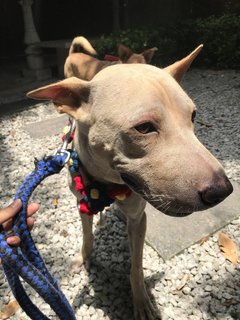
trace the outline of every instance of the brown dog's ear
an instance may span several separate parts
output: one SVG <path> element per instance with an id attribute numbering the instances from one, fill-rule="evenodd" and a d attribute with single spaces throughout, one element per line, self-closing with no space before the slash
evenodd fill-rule
<path id="1" fill-rule="evenodd" d="M 146 63 L 150 63 L 155 53 L 158 49 L 157 47 L 153 47 L 153 48 L 148 49 L 143 52 L 142 53 L 143 57 L 144 56 Z"/>
<path id="2" fill-rule="evenodd" d="M 66 113 L 74 117 L 76 116 L 76 112 L 83 102 L 87 102 L 90 92 L 90 87 L 88 82 L 79 79 L 74 77 L 72 77 L 50 85 L 48 85 L 40 88 L 27 93 L 27 96 L 34 99 L 43 100 L 52 100 L 57 107 L 57 110 L 61 113 Z"/>
<path id="3" fill-rule="evenodd" d="M 163 69 L 166 71 L 175 78 L 176 81 L 179 82 L 181 81 L 184 75 L 189 68 L 191 64 L 196 57 L 202 49 L 203 47 L 203 45 L 201 44 L 192 52 L 187 56 L 181 60 L 180 60 L 165 68 Z"/>
<path id="4" fill-rule="evenodd" d="M 122 44 L 119 44 L 118 47 L 118 55 L 121 61 L 123 62 L 127 62 L 127 61 L 133 53 L 133 51 L 128 47 Z"/>

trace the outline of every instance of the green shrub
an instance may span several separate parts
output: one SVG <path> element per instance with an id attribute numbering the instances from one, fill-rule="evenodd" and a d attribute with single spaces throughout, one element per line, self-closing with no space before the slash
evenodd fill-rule
<path id="1" fill-rule="evenodd" d="M 138 29 L 132 30 L 128 29 L 130 30 L 125 30 L 120 32 L 119 34 L 113 33 L 107 36 L 103 36 L 97 41 L 96 46 L 97 51 L 100 56 L 104 56 L 106 52 L 107 53 L 112 54 L 117 54 L 117 45 L 119 44 L 123 44 L 131 48 L 133 51 L 138 52 L 142 52 L 144 49 L 149 48 L 151 39 L 153 36 L 153 32 L 147 29 Z"/>
<path id="2" fill-rule="evenodd" d="M 111 34 L 107 36 L 103 36 L 96 42 L 96 49 L 101 59 L 106 54 L 112 54 L 117 55 L 117 44 L 121 43 L 127 45 L 134 51 L 139 53 L 147 48 L 158 47 L 158 51 L 152 63 L 162 66 L 182 57 L 188 53 L 201 43 L 204 43 L 204 49 L 199 59 L 196 59 L 195 65 L 207 67 L 224 69 L 225 68 L 240 69 L 240 15 L 226 14 L 220 17 L 212 16 L 205 18 L 193 20 L 182 21 L 174 27 L 157 27 L 122 31 L 118 34 Z"/>
<path id="3" fill-rule="evenodd" d="M 216 17 L 212 16 L 205 19 L 198 19 L 195 23 L 195 33 L 200 42 L 204 43 L 203 62 L 208 66 L 219 68 L 240 68 L 240 16 L 232 15 L 224 15 L 220 17 Z"/>
<path id="4" fill-rule="evenodd" d="M 153 64 L 163 65 L 166 64 L 176 50 L 177 48 L 177 43 L 175 40 L 174 29 L 154 28 L 155 29 L 145 28 L 140 29 L 136 29 L 132 30 L 130 29 L 122 31 L 118 34 L 112 34 L 105 36 L 100 37 L 96 43 L 95 47 L 98 53 L 98 56 L 102 59 L 105 54 L 110 54 L 117 55 L 117 44 L 123 44 L 131 48 L 135 53 L 140 53 L 146 49 L 153 47 L 157 47 L 158 51 L 154 54 Z"/>

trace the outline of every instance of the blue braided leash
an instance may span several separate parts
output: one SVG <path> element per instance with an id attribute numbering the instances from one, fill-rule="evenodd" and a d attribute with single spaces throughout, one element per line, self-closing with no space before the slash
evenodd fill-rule
<path id="1" fill-rule="evenodd" d="M 30 174 L 26 178 L 19 188 L 14 199 L 21 199 L 22 203 L 22 209 L 16 216 L 13 221 L 13 232 L 21 238 L 20 247 L 11 247 L 6 241 L 6 235 L 1 226 L 0 232 L 0 257 L 2 261 L 3 268 L 11 289 L 16 299 L 21 307 L 31 319 L 38 320 L 45 320 L 49 319 L 35 306 L 26 293 L 19 277 L 32 286 L 35 290 L 50 306 L 61 320 L 76 320 L 74 312 L 63 293 L 58 286 L 57 281 L 48 271 L 44 263 L 27 227 L 27 211 L 28 201 L 35 188 L 47 177 L 60 172 L 69 159 L 69 152 L 62 148 L 54 155 L 35 161 L 35 170 Z M 69 135 L 66 136 L 63 146 L 66 148 Z"/>

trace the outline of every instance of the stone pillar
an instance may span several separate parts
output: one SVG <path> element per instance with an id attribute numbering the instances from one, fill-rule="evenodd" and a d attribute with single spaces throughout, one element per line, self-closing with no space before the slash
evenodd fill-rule
<path id="1" fill-rule="evenodd" d="M 33 19 L 32 11 L 31 7 L 33 3 L 33 0 L 20 0 L 19 2 L 22 7 L 24 21 L 25 33 L 24 38 L 24 42 L 26 45 L 30 45 L 35 43 L 40 42 L 40 39 L 35 28 L 34 22 Z"/>
<path id="2" fill-rule="evenodd" d="M 25 51 L 26 54 L 27 64 L 31 74 L 35 75 L 38 80 L 43 80 L 51 77 L 51 70 L 44 67 L 44 62 L 43 58 L 42 49 L 36 43 L 40 43 L 40 39 L 38 35 L 34 24 L 32 12 L 31 8 L 34 0 L 20 0 L 19 2 L 22 7 L 24 22 L 25 31 L 24 36 L 24 42 L 27 47 Z"/>

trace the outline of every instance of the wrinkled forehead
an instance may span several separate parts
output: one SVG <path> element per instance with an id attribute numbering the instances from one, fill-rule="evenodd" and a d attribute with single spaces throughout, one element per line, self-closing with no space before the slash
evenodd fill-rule
<path id="1" fill-rule="evenodd" d="M 193 109 L 194 105 L 192 101 L 175 80 L 164 70 L 148 65 L 135 64 L 131 65 L 125 65 L 123 64 L 109 67 L 100 72 L 94 79 L 93 84 L 93 99 L 95 107 L 101 112 L 109 112 L 111 118 L 111 112 L 114 118 L 117 114 L 119 117 L 131 114 L 132 118 L 136 114 L 143 112 L 150 112 L 154 113 L 161 112 L 163 108 L 168 108 L 175 109 L 178 111 L 190 111 Z"/>

